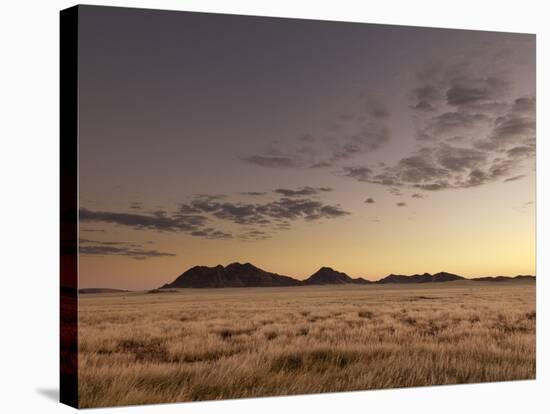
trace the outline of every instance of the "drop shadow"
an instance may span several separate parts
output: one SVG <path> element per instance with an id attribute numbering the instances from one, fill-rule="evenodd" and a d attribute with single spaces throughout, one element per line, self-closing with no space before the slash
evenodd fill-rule
<path id="1" fill-rule="evenodd" d="M 59 402 L 59 389 L 55 388 L 38 388 L 40 389 L 36 389 L 36 392 L 46 398 L 54 402 Z"/>

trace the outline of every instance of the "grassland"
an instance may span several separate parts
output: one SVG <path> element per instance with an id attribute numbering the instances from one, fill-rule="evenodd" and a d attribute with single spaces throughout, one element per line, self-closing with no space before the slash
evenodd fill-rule
<path id="1" fill-rule="evenodd" d="M 80 296 L 79 324 L 79 384 L 80 406 L 89 407 L 312 393 L 525 379 L 535 378 L 535 282 L 506 282 L 498 283 L 461 281 L 418 285 L 346 286 L 186 290 L 158 294 L 136 293 L 88 295 Z"/>

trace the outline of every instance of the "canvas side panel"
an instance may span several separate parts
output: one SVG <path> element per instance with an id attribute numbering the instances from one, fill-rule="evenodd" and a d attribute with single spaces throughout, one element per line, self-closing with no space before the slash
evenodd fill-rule
<path id="1" fill-rule="evenodd" d="M 77 75 L 78 65 L 78 7 L 73 7 L 60 12 L 60 398 L 61 402 L 74 407 L 78 407 L 78 348 L 77 344 L 78 300 L 78 148 L 78 79 Z"/>

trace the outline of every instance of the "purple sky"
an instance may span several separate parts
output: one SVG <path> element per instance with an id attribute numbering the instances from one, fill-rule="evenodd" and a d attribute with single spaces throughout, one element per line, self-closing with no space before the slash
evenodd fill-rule
<path id="1" fill-rule="evenodd" d="M 466 275 L 534 272 L 534 175 L 535 35 L 472 31 L 84 6 L 80 9 L 79 66 L 81 253 L 81 286 L 154 287 L 193 265 L 250 261 L 268 270 L 300 277 L 313 273 L 321 263 L 357 276 L 376 277 L 391 272 L 456 271 Z"/>

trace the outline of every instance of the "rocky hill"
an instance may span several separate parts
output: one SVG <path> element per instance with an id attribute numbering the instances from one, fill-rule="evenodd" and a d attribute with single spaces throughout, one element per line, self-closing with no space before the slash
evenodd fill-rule
<path id="1" fill-rule="evenodd" d="M 214 288 L 237 287 L 263 287 L 286 286 L 293 286 L 300 285 L 301 282 L 290 277 L 264 271 L 249 263 L 233 263 L 225 267 L 220 265 L 214 267 L 198 266 L 193 267 L 182 274 L 175 280 L 171 283 L 162 286 L 163 289 L 170 288 Z"/>

